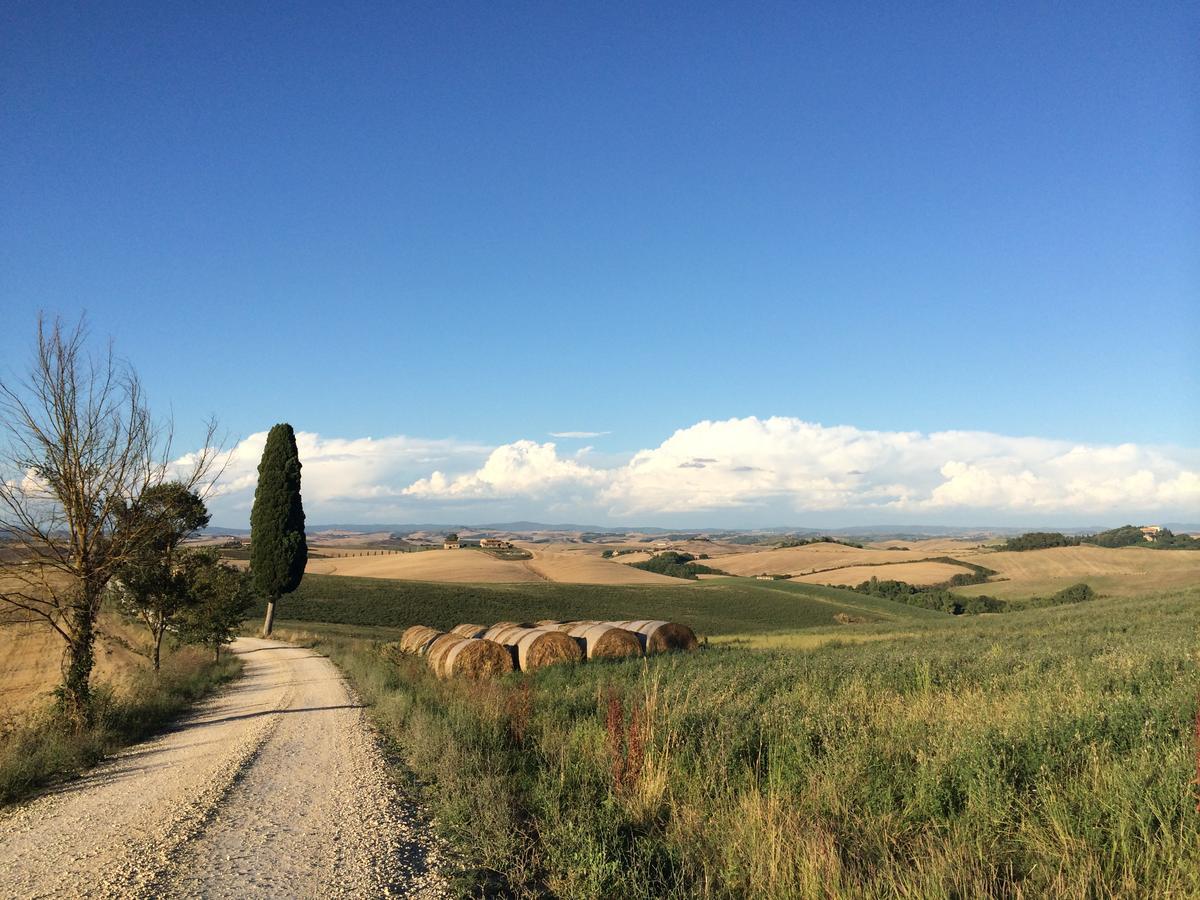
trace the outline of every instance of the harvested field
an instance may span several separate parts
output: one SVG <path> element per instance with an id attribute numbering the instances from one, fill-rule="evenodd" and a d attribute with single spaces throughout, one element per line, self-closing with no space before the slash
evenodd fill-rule
<path id="1" fill-rule="evenodd" d="M 944 583 L 957 574 L 972 574 L 968 567 L 936 562 L 907 562 L 874 566 L 852 566 L 793 577 L 794 582 L 854 586 L 875 577 L 881 580 L 896 580 L 915 585 L 925 586 Z"/>
<path id="2" fill-rule="evenodd" d="M 430 550 L 430 551 L 344 558 L 310 559 L 306 567 L 306 573 L 393 579 L 463 583 L 516 583 L 538 581 L 540 576 L 529 570 L 522 561 L 499 560 L 488 554 L 471 550 Z"/>
<path id="3" fill-rule="evenodd" d="M 872 549 L 894 550 L 900 548 L 905 548 L 923 556 L 954 555 L 985 549 L 988 545 L 997 543 L 1001 539 L 975 540 L 966 540 L 951 538 L 933 538 L 914 541 L 893 540 L 867 543 L 866 547 Z"/>
<path id="4" fill-rule="evenodd" d="M 571 548 L 550 548 L 540 545 L 521 545 L 534 556 L 526 564 L 530 570 L 546 580 L 563 583 L 653 585 L 687 586 L 688 581 L 621 565 L 616 561 L 602 558 L 595 549 Z"/>
<path id="5" fill-rule="evenodd" d="M 903 562 L 910 562 L 928 555 L 909 551 L 863 549 L 832 543 L 817 543 L 797 547 L 749 552 L 711 558 L 704 563 L 734 575 L 751 576 L 761 574 L 801 575 L 851 565 Z"/>
<path id="6" fill-rule="evenodd" d="M 1076 547 L 1062 547 L 1022 552 L 994 552 L 964 555 L 960 558 L 995 569 L 999 574 L 989 583 L 955 590 L 966 595 L 984 593 L 1002 597 L 1046 596 L 1073 583 L 1086 582 L 1102 594 L 1129 597 L 1143 595 L 1148 592 L 1188 588 L 1200 583 L 1200 551 L 1180 550 L 1157 550 L 1139 547 L 1107 548 L 1083 545 Z"/>

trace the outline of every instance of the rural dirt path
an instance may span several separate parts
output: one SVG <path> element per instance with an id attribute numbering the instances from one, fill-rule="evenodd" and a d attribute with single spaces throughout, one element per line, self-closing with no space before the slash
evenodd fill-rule
<path id="1" fill-rule="evenodd" d="M 356 699 L 332 662 L 308 650 L 275 641 L 245 638 L 233 644 L 245 663 L 244 676 L 169 733 L 126 750 L 80 779 L 0 816 L 0 897 L 367 897 L 390 896 L 443 897 L 448 890 L 437 872 L 440 850 L 390 781 L 375 738 Z"/>

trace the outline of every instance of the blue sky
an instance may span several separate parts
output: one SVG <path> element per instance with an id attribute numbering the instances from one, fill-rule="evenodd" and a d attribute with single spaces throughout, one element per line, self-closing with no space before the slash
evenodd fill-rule
<path id="1" fill-rule="evenodd" d="M 0 356 L 16 368 L 27 357 L 37 309 L 88 316 L 137 365 L 158 408 L 173 411 L 185 444 L 210 412 L 239 440 L 284 420 L 329 442 L 405 437 L 446 451 L 384 466 L 387 476 L 353 496 L 332 485 L 318 514 L 416 519 L 519 515 L 757 524 L 770 520 L 1088 518 L 1194 510 L 1200 349 L 1200 71 L 1193 45 L 1200 15 L 1193 4 L 856 5 L 852 4 L 332 4 L 60 5 L 14 2 L 0 10 L 0 192 Z M 471 478 L 499 448 L 556 443 L 555 466 L 589 445 L 586 469 L 608 471 L 702 423 L 740 421 L 784 419 L 882 434 L 972 432 L 1099 448 L 1131 445 L 1165 459 L 1060 473 L 1011 452 L 1007 470 L 1059 486 L 1082 477 L 1104 484 L 1150 471 L 1156 479 L 1092 507 L 1047 488 L 1051 506 L 1004 506 L 1011 484 L 958 508 L 821 507 L 811 466 L 752 491 L 710 490 L 705 469 L 674 489 L 725 505 L 617 504 L 613 476 L 576 475 L 566 495 L 511 479 L 479 501 L 412 487 L 433 477 Z M 996 451 L 956 449 L 924 466 L 996 461 Z M 892 468 L 874 459 L 875 487 L 894 483 Z M 729 427 L 760 448 L 755 426 Z M 566 431 L 607 432 L 587 439 L 549 437 Z M 519 449 L 513 471 L 539 463 Z"/>

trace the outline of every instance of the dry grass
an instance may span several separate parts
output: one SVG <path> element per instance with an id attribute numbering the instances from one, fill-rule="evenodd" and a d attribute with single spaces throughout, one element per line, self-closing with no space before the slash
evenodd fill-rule
<path id="1" fill-rule="evenodd" d="M 60 637 L 46 628 L 28 624 L 0 626 L 0 727 L 46 698 L 61 682 L 61 661 L 64 643 Z M 96 665 L 93 678 L 121 688 L 138 673 L 148 668 L 148 658 L 130 650 L 129 645 L 141 649 L 146 643 L 146 636 L 143 630 L 106 615 L 101 622 L 102 634 L 96 645 Z"/>

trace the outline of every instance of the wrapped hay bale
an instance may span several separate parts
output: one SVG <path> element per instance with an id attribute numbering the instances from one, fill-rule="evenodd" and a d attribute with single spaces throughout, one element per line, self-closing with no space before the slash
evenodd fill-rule
<path id="1" fill-rule="evenodd" d="M 442 635 L 441 631 L 422 625 L 417 625 L 409 628 L 404 631 L 399 642 L 399 649 L 404 652 L 422 655 L 428 650 L 430 644 L 437 638 Z"/>
<path id="2" fill-rule="evenodd" d="M 647 655 L 675 650 L 691 651 L 697 648 L 698 642 L 691 628 L 683 624 L 654 620 L 635 620 L 633 621 L 604 623 L 631 631 L 638 635 L 644 651 Z"/>
<path id="3" fill-rule="evenodd" d="M 429 646 L 425 655 L 430 667 L 437 676 L 442 677 L 445 658 L 451 649 L 458 644 L 468 639 L 452 633 L 445 633 L 436 638 Z"/>
<path id="4" fill-rule="evenodd" d="M 457 634 L 464 637 L 471 638 L 480 638 L 488 629 L 487 627 L 473 624 L 460 624 L 451 629 L 451 633 Z"/>
<path id="5" fill-rule="evenodd" d="M 578 623 L 566 632 L 580 644 L 587 659 L 604 658 L 620 658 L 642 655 L 642 644 L 638 635 L 626 629 L 603 623 L 586 623 Z"/>
<path id="6" fill-rule="evenodd" d="M 466 638 L 450 647 L 443 658 L 440 677 L 464 677 L 476 680 L 486 680 L 514 671 L 514 665 L 512 655 L 506 647 L 489 640 Z"/>

